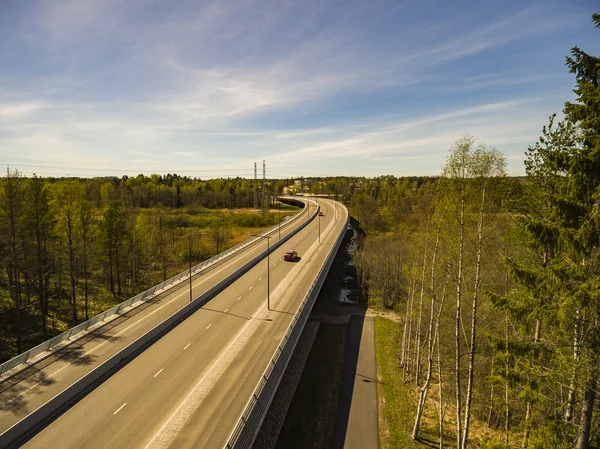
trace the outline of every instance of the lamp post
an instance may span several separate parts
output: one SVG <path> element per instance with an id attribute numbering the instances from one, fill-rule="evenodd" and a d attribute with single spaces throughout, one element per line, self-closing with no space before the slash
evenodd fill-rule
<path id="1" fill-rule="evenodd" d="M 270 239 L 271 237 L 263 235 L 257 234 L 250 234 L 250 236 L 262 238 L 266 238 L 267 240 L 267 248 L 268 246 L 267 255 L 267 261 L 268 265 L 267 276 L 267 302 L 268 310 L 270 310 L 270 256 L 269 258 L 270 250 Z"/>
<path id="2" fill-rule="evenodd" d="M 319 211 L 318 218 L 318 241 L 320 245 L 320 222 L 321 216 Z"/>
<path id="3" fill-rule="evenodd" d="M 193 235 L 197 235 L 200 237 L 199 241 L 200 240 L 202 235 L 206 235 L 206 233 L 189 233 L 188 235 L 187 233 L 188 241 L 188 248 L 189 270 L 189 297 L 190 297 L 189 301 L 192 302 L 193 298 L 192 287 L 192 265 L 191 244 L 191 239 Z"/>
<path id="4" fill-rule="evenodd" d="M 278 239 L 281 240 L 281 203 L 282 202 L 278 201 L 278 217 L 279 225 L 278 230 L 279 234 Z"/>

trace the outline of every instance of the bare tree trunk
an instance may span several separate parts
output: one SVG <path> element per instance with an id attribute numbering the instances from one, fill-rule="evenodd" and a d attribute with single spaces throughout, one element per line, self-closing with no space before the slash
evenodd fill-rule
<path id="1" fill-rule="evenodd" d="M 482 194 L 480 206 L 480 213 L 478 225 L 477 254 L 474 291 L 472 307 L 471 333 L 469 359 L 469 367 L 467 393 L 465 408 L 465 413 L 464 430 L 462 444 L 463 449 L 467 448 L 470 423 L 473 385 L 475 366 L 476 340 L 477 320 L 477 310 L 481 280 L 481 268 L 483 233 L 484 208 L 486 193 L 485 185 L 482 189 Z"/>
<path id="2" fill-rule="evenodd" d="M 121 240 L 120 229 L 115 229 L 115 241 L 114 239 L 115 247 L 115 262 L 117 281 L 117 289 L 118 295 L 120 298 L 122 293 L 121 286 L 121 273 L 120 266 Z"/>
<path id="3" fill-rule="evenodd" d="M 435 296 L 432 297 L 431 306 L 428 335 L 428 356 L 427 360 L 428 364 L 426 378 L 424 384 L 420 390 L 419 400 L 412 435 L 412 437 L 415 441 L 418 437 L 420 423 L 427 397 L 433 370 L 433 351 L 435 342 L 439 337 L 439 321 L 445 298 L 445 282 L 444 284 L 444 289 L 437 313 L 436 319 L 435 334 L 434 331 L 434 311 L 437 302 Z"/>
<path id="4" fill-rule="evenodd" d="M 509 373 L 509 344 L 508 321 L 508 316 L 505 316 L 505 366 L 504 364 L 505 372 L 505 436 L 505 443 L 508 448 L 509 444 L 510 417 L 509 393 L 509 382 L 508 377 Z"/>
<path id="5" fill-rule="evenodd" d="M 587 449 L 590 447 L 589 442 L 591 430 L 592 419 L 596 395 L 596 390 L 598 387 L 598 377 L 595 366 L 593 367 L 592 372 L 587 382 L 584 398 L 583 408 L 581 414 L 581 419 L 580 430 L 576 445 L 576 449 Z"/>
<path id="6" fill-rule="evenodd" d="M 113 241 L 112 236 L 109 236 L 108 249 L 108 256 L 109 254 L 108 263 L 109 285 L 111 293 L 115 296 L 116 296 L 115 288 L 114 284 L 113 265 Z"/>
<path id="7" fill-rule="evenodd" d="M 132 249 L 131 253 L 132 253 L 131 257 L 132 263 L 131 286 L 131 295 L 134 296 L 135 294 L 135 276 L 136 272 L 135 257 L 135 247 L 136 225 L 136 219 L 134 215 L 133 219 L 132 228 Z"/>
<path id="8" fill-rule="evenodd" d="M 491 428 L 491 423 L 493 415 L 494 403 L 494 383 L 492 382 L 490 390 L 490 403 L 487 423 L 489 428 Z M 490 375 L 493 376 L 494 374 L 494 358 L 492 358 Z"/>
<path id="9" fill-rule="evenodd" d="M 455 330 L 455 342 L 456 346 L 455 361 L 456 397 L 456 404 L 457 448 L 461 448 L 462 434 L 462 426 L 461 413 L 462 409 L 461 386 L 461 355 L 460 336 L 461 310 L 463 267 L 464 235 L 464 222 L 465 204 L 464 189 L 461 196 L 460 216 L 459 221 L 459 249 L 458 262 L 457 285 L 456 307 Z"/>
<path id="10" fill-rule="evenodd" d="M 526 411 L 524 421 L 524 430 L 522 444 L 522 449 L 526 449 L 528 446 L 529 437 L 531 428 L 531 424 L 533 408 L 533 404 L 528 400 L 526 407 Z M 534 337 L 534 341 L 535 343 L 539 342 L 541 329 L 541 322 L 539 318 L 536 321 L 536 325 Z"/>
<path id="11" fill-rule="evenodd" d="M 406 347 L 406 357 L 404 361 L 403 378 L 403 382 L 406 382 L 406 376 L 410 367 L 411 353 L 412 329 L 412 316 L 414 303 L 414 299 L 416 287 L 416 260 L 413 269 L 413 274 L 412 272 L 413 280 L 412 284 L 413 284 L 409 307 L 410 312 L 406 318 L 408 321 L 408 339 Z"/>
<path id="12" fill-rule="evenodd" d="M 428 354 L 428 364 L 426 380 L 420 391 L 420 395 L 413 430 L 412 437 L 415 441 L 418 437 L 421 419 L 427 396 L 432 374 L 433 366 L 433 347 L 438 336 L 439 326 L 435 326 L 435 335 L 433 335 L 434 317 L 435 309 L 437 302 L 435 274 L 437 251 L 439 246 L 440 234 L 440 227 L 438 223 L 436 231 L 436 239 L 432 255 L 431 265 L 430 286 L 431 305 L 430 306 L 430 314 L 427 338 Z M 440 304 L 436 322 L 439 324 L 439 318 L 443 304 L 444 297 L 442 297 L 442 304 Z M 422 277 L 422 288 L 424 283 L 424 265 Z M 444 282 L 444 295 L 445 289 L 446 282 Z M 421 295 L 423 297 L 423 288 Z"/>
<path id="13" fill-rule="evenodd" d="M 83 250 L 83 260 L 84 282 L 84 287 L 85 309 L 85 319 L 88 320 L 89 318 L 89 314 L 88 291 L 88 283 L 87 260 L 87 231 L 84 227 L 82 236 Z"/>
<path id="14" fill-rule="evenodd" d="M 404 325 L 401 357 L 400 366 L 404 368 L 406 363 L 407 353 L 407 347 L 409 336 L 409 318 L 412 313 L 412 300 L 414 296 L 415 278 L 414 273 L 416 269 L 416 258 L 413 264 L 412 275 L 412 281 L 409 287 L 409 298 L 407 298 L 407 307 L 405 316 Z"/>
<path id="15" fill-rule="evenodd" d="M 8 273 L 9 289 L 10 295 L 14 302 L 17 328 L 17 352 L 22 353 L 22 339 L 20 309 L 21 304 L 19 286 L 19 268 L 18 257 L 19 251 L 17 237 L 17 227 L 19 222 L 18 209 L 21 204 L 21 184 L 20 173 L 16 170 L 12 173 L 10 169 L 7 169 L 7 174 L 4 180 L 4 188 L 3 197 L 0 205 L 4 210 L 7 216 L 10 235 L 10 259 L 8 265 Z"/>
<path id="16" fill-rule="evenodd" d="M 72 319 L 74 322 L 77 321 L 77 313 L 76 294 L 75 287 L 76 283 L 75 276 L 75 256 L 73 228 L 72 218 L 70 214 L 67 218 L 68 222 L 67 223 L 68 250 L 69 258 L 70 294 L 70 298 L 72 305 Z"/>
<path id="17" fill-rule="evenodd" d="M 159 238 L 160 254 L 162 265 L 163 282 L 167 280 L 167 275 L 166 260 L 164 247 L 163 224 L 162 215 L 159 211 Z"/>
<path id="18" fill-rule="evenodd" d="M 438 400 L 439 414 L 439 422 L 438 426 L 439 440 L 439 449 L 443 449 L 444 443 L 444 418 L 443 395 L 443 384 L 441 356 L 440 346 L 439 329 L 439 314 L 436 323 L 436 333 L 438 334 L 437 345 L 437 354 L 438 376 L 439 402 Z"/>
<path id="19" fill-rule="evenodd" d="M 424 286 L 425 273 L 427 258 L 427 246 L 425 246 L 423 261 L 421 280 L 421 286 L 419 306 L 419 310 L 417 322 L 416 334 L 415 375 L 415 385 L 419 386 L 420 382 L 421 362 L 421 336 L 422 332 L 421 328 L 423 311 L 424 296 L 425 284 Z"/>
<path id="20" fill-rule="evenodd" d="M 573 418 L 574 412 L 574 407 L 577 394 L 575 385 L 577 368 L 577 364 L 579 360 L 579 351 L 580 353 L 579 344 L 580 322 L 580 311 L 578 308 L 576 312 L 574 328 L 573 347 L 573 360 L 574 360 L 570 382 L 566 409 L 564 418 L 566 422 L 570 422 Z"/>
<path id="21" fill-rule="evenodd" d="M 36 242 L 37 264 L 37 276 L 39 304 L 42 317 L 42 335 L 46 336 L 47 320 L 47 309 L 45 306 L 46 297 L 44 285 L 44 262 L 42 256 L 41 224 L 39 216 L 39 212 L 36 207 L 35 221 L 36 229 Z"/>

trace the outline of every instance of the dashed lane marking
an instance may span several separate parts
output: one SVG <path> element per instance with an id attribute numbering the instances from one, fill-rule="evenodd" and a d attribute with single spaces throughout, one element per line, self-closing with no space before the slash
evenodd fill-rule
<path id="1" fill-rule="evenodd" d="M 123 405 L 116 410 L 113 414 L 114 415 L 115 415 L 124 408 L 127 404 L 128 403 L 124 403 Z"/>

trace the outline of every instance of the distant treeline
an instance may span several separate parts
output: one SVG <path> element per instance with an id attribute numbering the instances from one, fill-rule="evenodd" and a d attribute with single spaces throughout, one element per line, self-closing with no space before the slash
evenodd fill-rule
<path id="1" fill-rule="evenodd" d="M 415 206 L 417 198 L 431 195 L 436 178 L 383 176 L 375 178 L 349 177 L 279 179 L 257 180 L 240 178 L 198 179 L 173 174 L 129 177 L 59 178 L 24 177 L 19 171 L 10 169 L 0 180 L 0 360 L 8 358 L 73 325 L 92 316 L 180 271 L 189 260 L 186 233 L 204 233 L 202 237 L 194 235 L 191 258 L 196 263 L 211 256 L 247 237 L 248 230 L 257 230 L 276 224 L 280 215 L 268 211 L 287 186 L 298 186 L 299 192 L 330 195 L 347 203 L 365 225 L 385 229 L 399 222 Z M 256 205 L 260 211 L 234 212 L 230 209 L 251 208 Z"/>
<path id="2" fill-rule="evenodd" d="M 229 210 L 254 207 L 255 193 L 259 207 L 263 204 L 262 183 L 241 179 L 218 179 L 205 181 L 171 175 L 89 179 L 24 177 L 16 170 L 9 170 L 0 180 L 0 360 L 6 359 L 75 324 L 92 316 L 180 271 L 191 258 L 197 263 L 248 237 L 249 233 L 277 224 L 280 215 L 266 210 L 283 187 L 283 181 L 266 182 L 263 211 Z M 187 233 L 193 233 L 192 248 L 188 247 Z M 283 215 L 292 212 L 285 206 Z"/>

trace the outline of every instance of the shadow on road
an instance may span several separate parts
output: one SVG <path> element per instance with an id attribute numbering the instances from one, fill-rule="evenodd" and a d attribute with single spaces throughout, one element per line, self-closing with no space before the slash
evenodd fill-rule
<path id="1" fill-rule="evenodd" d="M 212 309 L 205 307 L 203 307 L 202 310 L 206 310 L 214 312 L 228 315 L 244 319 L 244 320 L 248 320 L 248 321 L 252 319 L 252 317 L 248 317 L 240 315 L 235 314 L 230 312 L 226 312 L 221 310 Z"/>
<path id="2" fill-rule="evenodd" d="M 357 377 L 357 366 L 363 326 L 365 318 L 364 314 L 360 315 L 351 315 L 343 370 L 339 393 L 337 413 L 334 429 L 332 447 L 335 448 L 343 448 L 345 443 L 348 427 L 355 381 Z M 367 377 L 366 382 L 373 382 L 373 379 Z"/>

